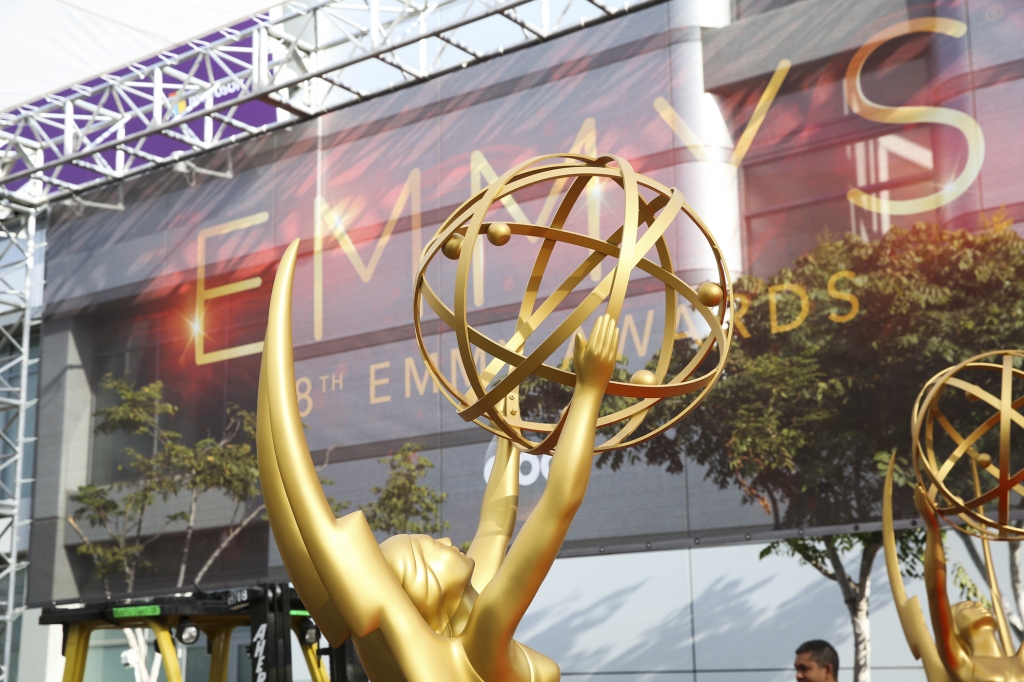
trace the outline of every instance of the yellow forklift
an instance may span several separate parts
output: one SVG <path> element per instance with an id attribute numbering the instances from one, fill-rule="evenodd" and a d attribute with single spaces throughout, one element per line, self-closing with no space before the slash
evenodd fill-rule
<path id="1" fill-rule="evenodd" d="M 312 682 L 348 682 L 347 649 L 319 649 L 320 632 L 289 584 L 285 583 L 211 592 L 197 591 L 180 595 L 148 597 L 90 603 L 57 604 L 43 609 L 39 623 L 63 625 L 63 652 L 66 660 L 63 682 L 83 682 L 91 633 L 105 629 L 144 628 L 152 631 L 157 650 L 161 655 L 166 682 L 183 682 L 175 640 L 184 645 L 195 644 L 201 633 L 206 634 L 211 661 L 208 682 L 227 682 L 231 635 L 234 629 L 246 627 L 250 630 L 249 658 L 252 664 L 252 682 L 292 682 L 291 632 L 296 634 Z"/>

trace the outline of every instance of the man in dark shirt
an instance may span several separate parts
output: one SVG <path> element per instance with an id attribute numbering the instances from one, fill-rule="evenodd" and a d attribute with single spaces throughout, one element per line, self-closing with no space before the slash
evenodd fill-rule
<path id="1" fill-rule="evenodd" d="M 795 668 L 797 682 L 836 682 L 838 674 L 839 664 L 838 654 L 830 644 L 823 640 L 810 640 L 800 645 L 796 651 Z"/>

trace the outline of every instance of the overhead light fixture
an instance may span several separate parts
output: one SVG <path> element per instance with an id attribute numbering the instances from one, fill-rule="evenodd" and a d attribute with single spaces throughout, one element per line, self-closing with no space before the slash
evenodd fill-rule
<path id="1" fill-rule="evenodd" d="M 200 632 L 198 627 L 191 621 L 187 618 L 182 618 L 176 629 L 176 637 L 181 644 L 189 645 L 195 643 L 199 638 Z"/>
<path id="2" fill-rule="evenodd" d="M 311 618 L 306 618 L 299 624 L 299 632 L 301 641 L 307 645 L 312 645 L 318 642 L 320 638 L 320 631 Z"/>

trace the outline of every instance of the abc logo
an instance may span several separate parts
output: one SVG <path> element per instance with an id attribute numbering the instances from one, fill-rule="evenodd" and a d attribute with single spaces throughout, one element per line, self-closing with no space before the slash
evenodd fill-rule
<path id="1" fill-rule="evenodd" d="M 548 476 L 551 459 L 551 455 L 543 455 L 539 456 L 530 454 L 520 453 L 520 467 L 519 480 L 520 486 L 528 486 L 536 482 L 541 475 L 546 480 Z M 492 438 L 487 448 L 483 474 L 485 483 L 488 481 L 493 465 L 497 447 L 497 438 Z"/>

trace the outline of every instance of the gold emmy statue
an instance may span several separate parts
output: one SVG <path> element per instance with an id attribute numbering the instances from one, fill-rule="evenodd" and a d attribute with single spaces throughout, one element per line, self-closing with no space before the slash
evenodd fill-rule
<path id="1" fill-rule="evenodd" d="M 915 491 L 915 504 L 923 519 L 927 535 L 924 571 L 935 642 L 931 638 L 917 598 L 908 599 L 900 571 L 896 549 L 892 505 L 892 492 L 895 457 L 890 460 L 883 496 L 883 537 L 888 573 L 900 620 L 912 651 L 923 663 L 929 682 L 1024 682 L 1024 645 L 1015 652 L 991 558 L 990 540 L 1024 540 L 1024 529 L 1012 525 L 1010 518 L 1011 497 L 1024 495 L 1024 466 L 1011 460 L 1011 426 L 1024 427 L 1024 417 L 1018 412 L 1024 397 L 1014 398 L 1013 380 L 1024 378 L 1024 371 L 1014 367 L 1014 362 L 1024 359 L 1024 351 L 996 351 L 979 355 L 935 375 L 920 392 L 912 416 L 912 458 L 918 481 Z M 946 564 L 939 519 L 947 520 L 954 529 L 981 538 L 993 610 L 980 603 L 967 601 L 951 605 L 946 588 Z M 949 416 L 949 407 L 970 407 L 991 407 L 986 419 L 964 435 Z M 997 457 L 983 451 L 982 442 L 997 446 Z M 995 504 L 996 514 L 987 516 L 985 506 Z M 985 438 L 997 426 L 998 431 Z"/>
<path id="2" fill-rule="evenodd" d="M 294 241 L 283 256 L 273 290 L 259 388 L 258 451 L 261 479 L 271 526 L 294 587 L 332 647 L 351 636 L 371 681 L 543 681 L 560 679 L 556 663 L 514 640 L 512 636 L 553 563 L 586 492 L 594 453 L 639 442 L 626 440 L 658 401 L 682 397 L 679 416 L 643 437 L 655 436 L 694 408 L 719 376 L 732 335 L 723 328 L 732 301 L 728 273 L 714 238 L 676 190 L 636 174 L 625 160 L 609 156 L 596 159 L 569 154 L 538 157 L 517 166 L 455 210 L 424 249 L 415 288 L 416 336 L 432 376 L 463 417 L 502 437 L 483 499 L 478 530 L 465 556 L 448 540 L 422 535 L 395 535 L 379 545 L 360 510 L 336 519 L 324 496 L 304 438 L 296 399 L 291 334 L 291 293 L 299 240 Z M 504 246 L 515 236 L 539 237 L 538 254 L 511 341 L 498 344 L 468 324 L 466 297 L 473 247 L 482 234 L 494 246 Z M 634 267 L 665 285 L 667 326 L 656 371 L 639 371 L 630 383 L 610 382 L 619 351 L 618 319 Z M 606 241 L 562 229 L 576 199 L 594 178 L 609 180 L 623 190 L 625 210 L 621 226 Z M 705 236 L 718 264 L 719 283 L 704 282 L 696 291 L 674 275 L 664 232 L 684 212 Z M 519 190 L 546 181 L 563 193 L 550 225 L 486 222 L 488 208 Z M 461 393 L 441 375 L 424 345 L 422 325 L 423 301 L 455 334 L 471 383 L 470 393 Z M 554 424 L 523 422 L 516 402 L 518 385 L 530 375 L 572 387 L 571 403 Z M 554 453 L 544 494 L 509 548 L 518 509 L 519 451 Z M 681 372 L 666 378 L 674 344 L 677 295 L 689 302 L 709 325 L 710 333 Z M 529 336 L 606 257 L 617 264 L 532 353 L 522 353 Z M 537 306 L 541 281 L 556 243 L 583 246 L 591 254 Z M 427 270 L 438 252 L 458 261 L 454 307 L 448 307 L 427 283 Z M 574 334 L 573 372 L 543 362 Z M 611 415 L 598 416 L 605 394 L 632 397 L 634 404 Z M 496 358 L 481 374 L 473 367 L 474 346 Z M 624 422 L 613 437 L 595 446 L 596 429 Z M 605 313 L 597 317 L 588 341 L 576 332 L 606 302 Z M 699 376 L 693 376 L 717 346 L 717 366 Z M 541 441 L 531 441 L 523 431 L 543 434 Z M 658 262 L 644 258 L 654 248 Z"/>

